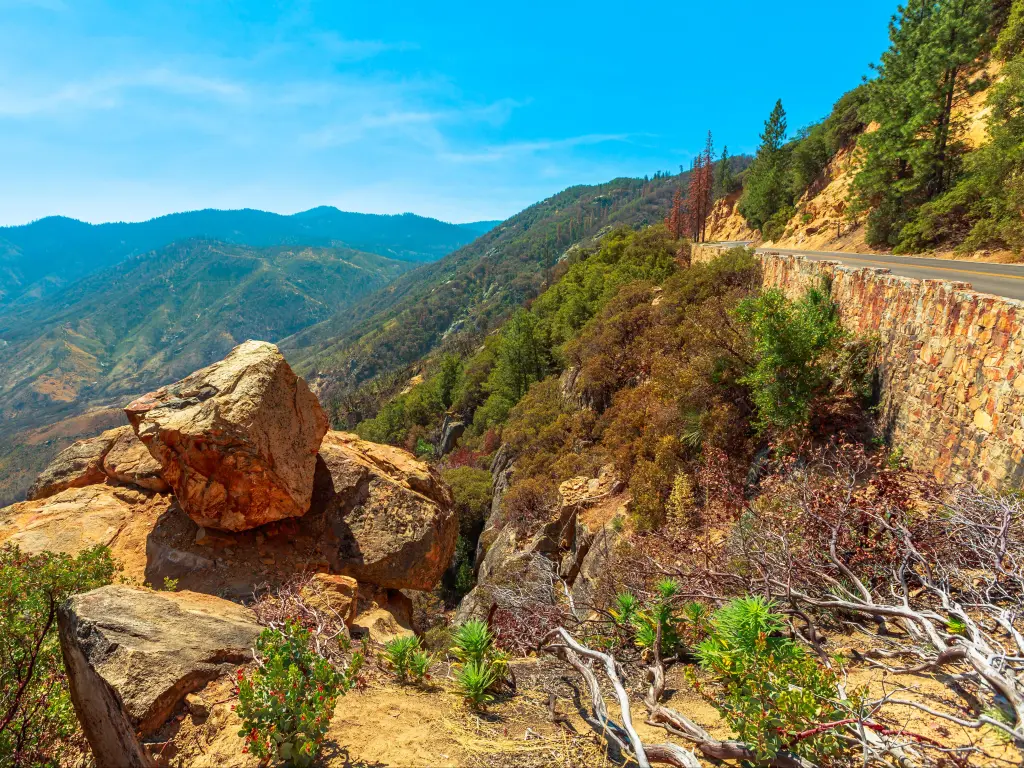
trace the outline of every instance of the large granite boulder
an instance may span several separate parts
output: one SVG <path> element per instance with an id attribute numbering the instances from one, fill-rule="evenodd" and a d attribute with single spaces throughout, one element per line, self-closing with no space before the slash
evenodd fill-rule
<path id="1" fill-rule="evenodd" d="M 233 349 L 225 359 L 192 374 L 183 380 L 143 396 L 127 406 L 125 412 L 140 439 L 163 468 L 163 474 L 187 514 L 202 527 L 240 532 L 281 519 L 303 516 L 310 506 L 317 451 L 329 423 L 315 395 L 294 373 L 274 344 L 249 340 Z"/>
<path id="2" fill-rule="evenodd" d="M 76 555 L 86 549 L 99 545 L 107 546 L 127 577 L 146 580 L 145 551 L 150 534 L 159 519 L 174 507 L 174 498 L 129 487 L 98 484 L 80 488 L 73 487 L 49 497 L 18 503 L 0 510 L 0 546 L 11 543 L 32 554 L 53 551 Z"/>
<path id="3" fill-rule="evenodd" d="M 75 597 L 59 609 L 58 619 L 60 643 L 69 679 L 72 701 L 97 765 L 129 768 L 155 765 L 144 744 L 146 737 L 158 730 L 178 708 L 186 696 L 251 659 L 251 650 L 260 631 L 251 610 L 212 596 L 186 592 L 157 592 L 114 584 Z"/>
<path id="4" fill-rule="evenodd" d="M 434 470 L 405 451 L 390 446 L 374 444 L 347 433 L 329 432 L 321 445 L 312 515 L 323 515 L 325 534 L 322 550 L 333 571 L 385 588 L 427 590 L 435 586 L 451 562 L 458 534 L 458 522 L 450 491 Z"/>
<path id="5" fill-rule="evenodd" d="M 168 488 L 161 475 L 160 466 L 136 436 L 131 426 L 126 425 L 104 432 L 94 437 L 77 441 L 56 456 L 38 477 L 26 496 L 29 501 L 50 497 L 71 488 L 79 488 L 108 481 L 115 483 L 132 485 L 159 492 L 166 492 Z"/>

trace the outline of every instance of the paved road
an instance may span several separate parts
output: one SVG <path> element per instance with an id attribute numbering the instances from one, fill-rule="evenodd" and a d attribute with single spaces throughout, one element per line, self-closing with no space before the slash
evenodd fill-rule
<path id="1" fill-rule="evenodd" d="M 798 255 L 815 260 L 834 260 L 853 267 L 875 267 L 888 268 L 894 275 L 923 279 L 941 279 L 971 283 L 975 291 L 998 295 L 1014 299 L 1024 300 L 1024 265 L 1008 264 L 902 256 L 855 254 L 840 252 L 808 251 L 772 247 L 774 248 L 758 248 L 756 252 L 772 252 Z M 727 244 L 742 245 L 738 242 Z"/>

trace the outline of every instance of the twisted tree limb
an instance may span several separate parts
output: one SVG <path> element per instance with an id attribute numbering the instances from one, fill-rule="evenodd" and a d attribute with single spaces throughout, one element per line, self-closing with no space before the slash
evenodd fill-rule
<path id="1" fill-rule="evenodd" d="M 632 724 L 629 699 L 616 661 L 613 656 L 590 649 L 578 642 L 566 629 L 559 627 L 552 631 L 541 644 L 542 649 L 569 663 L 586 682 L 591 698 L 593 714 L 584 719 L 618 749 L 633 756 L 641 767 L 654 763 L 671 765 L 680 768 L 699 768 L 700 763 L 694 752 L 672 743 L 644 745 Z M 772 768 L 816 768 L 814 764 L 796 755 L 784 753 L 769 761 L 759 761 L 754 750 L 742 742 L 717 740 L 698 724 L 674 710 L 659 703 L 664 691 L 664 666 L 656 650 L 655 662 L 649 670 L 650 686 L 643 702 L 649 713 L 648 723 L 660 726 L 670 733 L 691 741 L 704 756 L 712 760 L 741 762 Z M 588 659 L 602 664 L 621 707 L 623 726 L 610 719 L 597 675 L 582 659 Z"/>

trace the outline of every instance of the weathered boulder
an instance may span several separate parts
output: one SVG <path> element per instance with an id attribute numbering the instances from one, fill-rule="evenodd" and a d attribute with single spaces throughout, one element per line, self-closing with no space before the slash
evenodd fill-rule
<path id="1" fill-rule="evenodd" d="M 413 603 L 407 596 L 394 589 L 375 590 L 367 584 L 361 591 L 358 602 L 358 612 L 352 624 L 353 632 L 362 636 L 368 635 L 371 641 L 382 645 L 401 637 L 410 637 L 415 635 L 413 627 Z"/>
<path id="2" fill-rule="evenodd" d="M 56 456 L 38 477 L 27 494 L 27 500 L 34 500 L 47 498 L 70 488 L 78 488 L 110 481 L 115 483 L 133 485 L 150 490 L 166 492 L 168 487 L 161 477 L 160 467 L 136 436 L 131 426 L 125 425 L 104 432 L 94 437 L 77 441 Z"/>
<path id="3" fill-rule="evenodd" d="M 329 423 L 315 395 L 294 373 L 274 344 L 250 340 L 233 349 L 225 359 L 192 374 L 183 380 L 143 396 L 127 406 L 125 412 L 139 437 L 162 467 L 164 479 L 170 484 L 183 509 L 195 522 L 204 527 L 239 532 L 274 521 L 304 515 L 310 507 L 317 450 Z"/>
<path id="4" fill-rule="evenodd" d="M 112 556 L 122 564 L 126 576 L 144 579 L 145 561 L 140 555 L 144 552 L 149 534 L 159 518 L 173 506 L 173 499 L 167 496 L 148 493 L 136 489 L 99 484 L 78 488 L 69 488 L 50 497 L 18 503 L 0 510 L 0 545 L 9 543 L 18 545 L 22 550 L 33 554 L 48 550 L 74 555 L 93 546 L 102 545 L 110 547 Z"/>
<path id="5" fill-rule="evenodd" d="M 113 584 L 75 597 L 61 608 L 58 615 L 59 636 L 75 709 L 97 765 L 130 768 L 154 765 L 142 741 L 163 725 L 188 695 L 251 659 L 251 649 L 261 629 L 248 609 L 215 597 L 187 592 L 157 592 Z"/>
<path id="6" fill-rule="evenodd" d="M 38 477 L 29 490 L 26 497 L 29 501 L 48 497 L 70 488 L 82 487 L 97 483 L 102 483 L 107 478 L 103 469 L 103 457 L 115 442 L 118 430 L 107 431 L 95 437 L 77 441 L 57 455 Z"/>
<path id="7" fill-rule="evenodd" d="M 162 470 L 160 465 L 137 436 L 131 426 L 127 425 L 112 431 L 115 435 L 115 440 L 104 455 L 102 465 L 104 473 L 110 480 L 124 484 L 131 485 L 160 493 L 166 493 L 171 489 L 162 476 Z"/>
<path id="8" fill-rule="evenodd" d="M 359 581 L 396 589 L 428 590 L 436 585 L 453 558 L 458 532 L 458 521 L 449 489 L 434 470 L 405 451 L 389 446 L 366 442 L 351 434 L 330 431 L 321 445 L 312 515 L 323 515 L 325 534 L 322 550 L 333 571 L 354 577 Z"/>
<path id="9" fill-rule="evenodd" d="M 351 577 L 334 574 L 316 573 L 302 589 L 301 594 L 307 605 L 315 609 L 337 614 L 347 626 L 351 626 L 357 613 L 359 583 Z"/>

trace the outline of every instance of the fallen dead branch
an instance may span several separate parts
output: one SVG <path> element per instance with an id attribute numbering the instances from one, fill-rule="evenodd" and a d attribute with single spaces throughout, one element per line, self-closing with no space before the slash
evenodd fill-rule
<path id="1" fill-rule="evenodd" d="M 590 693 L 592 714 L 584 716 L 587 722 L 621 752 L 629 755 L 642 767 L 655 763 L 690 768 L 697 768 L 700 764 L 695 752 L 673 743 L 643 744 L 632 723 L 630 699 L 626 691 L 620 666 L 612 655 L 593 650 L 581 644 L 564 627 L 551 631 L 540 647 L 566 662 L 576 670 L 584 680 Z M 643 702 L 649 713 L 649 722 L 662 727 L 668 732 L 692 742 L 697 751 L 712 760 L 761 764 L 770 768 L 813 768 L 814 764 L 794 754 L 784 753 L 767 762 L 758 761 L 756 754 L 749 746 L 741 742 L 716 740 L 701 726 L 676 711 L 661 704 L 660 700 L 664 692 L 664 667 L 658 656 L 649 673 L 651 684 Z M 620 709 L 621 725 L 610 718 L 597 675 L 588 660 L 602 668 L 614 691 Z"/>

